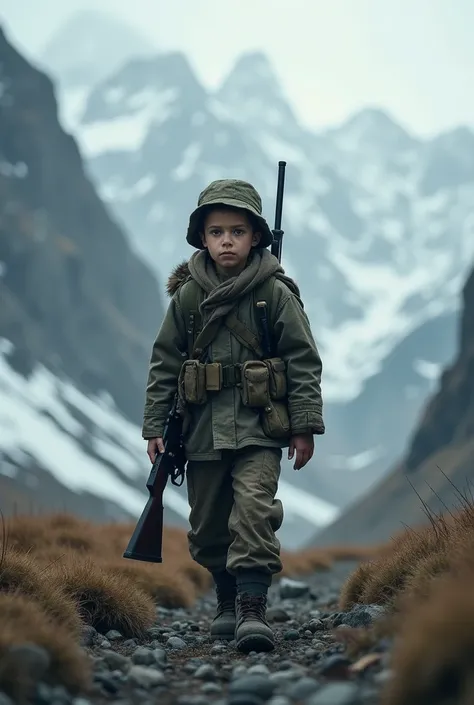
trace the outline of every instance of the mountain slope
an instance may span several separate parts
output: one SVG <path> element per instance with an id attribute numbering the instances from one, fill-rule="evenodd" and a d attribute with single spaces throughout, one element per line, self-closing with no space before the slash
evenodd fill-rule
<path id="1" fill-rule="evenodd" d="M 385 540 L 405 524 L 413 526 L 427 521 L 423 508 L 423 502 L 431 511 L 440 512 L 459 504 L 460 497 L 459 492 L 472 496 L 474 445 L 474 270 L 470 275 L 463 289 L 463 312 L 459 327 L 459 349 L 454 363 L 443 372 L 437 393 L 430 399 L 401 461 L 382 482 L 378 484 L 360 501 L 351 506 L 344 514 L 315 537 L 311 544 L 325 545 L 337 542 L 353 543 Z"/>
<path id="2" fill-rule="evenodd" d="M 143 447 L 130 446 L 130 424 L 139 421 L 142 411 L 143 387 L 151 343 L 163 311 L 162 297 L 153 274 L 131 251 L 128 243 L 86 177 L 75 140 L 63 132 L 57 120 L 56 105 L 51 81 L 25 61 L 0 33 L 0 259 L 0 336 L 3 344 L 0 353 L 0 474 L 11 478 L 3 481 L 2 510 L 7 511 L 8 495 L 19 501 L 34 492 L 35 505 L 66 504 L 99 514 L 131 515 L 145 499 L 144 484 L 147 469 Z M 101 404 L 112 405 L 101 420 L 93 419 Z M 81 496 L 68 493 L 67 488 L 87 493 Z M 101 500 L 91 501 L 91 493 Z"/>
<path id="3" fill-rule="evenodd" d="M 90 86 L 80 110 L 73 116 L 67 91 L 61 97 L 68 128 L 77 136 L 97 189 L 129 231 L 131 247 L 163 278 L 174 264 L 192 253 L 184 239 L 188 213 L 194 208 L 199 191 L 211 180 L 231 175 L 251 180 L 260 189 L 270 223 L 275 196 L 277 160 L 288 160 L 283 217 L 283 265 L 300 283 L 306 307 L 323 357 L 323 388 L 328 434 L 318 441 L 318 453 L 311 467 L 296 476 L 286 463 L 283 476 L 295 486 L 343 507 L 364 491 L 400 455 L 414 420 L 437 379 L 426 379 L 451 360 L 455 347 L 453 322 L 457 314 L 459 291 L 474 253 L 474 225 L 470 215 L 474 194 L 474 135 L 468 130 L 458 130 L 424 143 L 408 133 L 381 109 L 366 109 L 339 126 L 318 135 L 300 127 L 269 61 L 259 52 L 242 55 L 220 88 L 212 95 L 201 87 L 186 56 L 174 52 L 149 58 L 133 59 L 112 75 Z M 382 403 L 385 392 L 391 395 L 391 405 Z M 432 343 L 442 330 L 442 345 Z M 418 357 L 431 365 L 418 365 Z"/>

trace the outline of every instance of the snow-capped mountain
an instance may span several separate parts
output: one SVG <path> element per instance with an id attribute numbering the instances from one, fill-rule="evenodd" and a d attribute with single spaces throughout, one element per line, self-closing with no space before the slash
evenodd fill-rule
<path id="1" fill-rule="evenodd" d="M 86 9 L 75 12 L 48 41 L 40 53 L 39 60 L 42 67 L 54 77 L 58 77 L 63 88 L 69 90 L 83 87 L 103 78 L 112 71 L 117 69 L 128 59 L 133 56 L 147 56 L 156 52 L 156 48 L 151 40 L 137 29 L 119 20 L 109 13 L 97 10 Z"/>
<path id="2" fill-rule="evenodd" d="M 137 518 L 147 498 L 145 483 L 150 468 L 140 430 L 145 382 L 151 346 L 163 314 L 163 296 L 154 272 L 134 253 L 124 233 L 85 175 L 81 155 L 75 140 L 60 128 L 52 83 L 48 77 L 34 68 L 15 50 L 0 31 L 0 510 L 8 513 L 16 507 L 34 511 L 65 508 L 95 519 Z M 305 492 L 285 479 L 278 490 L 287 516 L 280 537 L 284 546 L 295 547 L 338 515 L 338 508 L 313 493 Z M 166 521 L 186 526 L 189 510 L 184 488 L 175 488 L 170 483 L 164 495 Z"/>
<path id="3" fill-rule="evenodd" d="M 82 110 L 68 126 L 74 129 L 99 191 L 124 223 L 134 246 L 163 278 L 173 264 L 192 252 L 184 243 L 186 221 L 200 191 L 210 179 L 233 175 L 251 180 L 261 190 L 267 216 L 272 220 L 278 159 L 288 160 L 284 215 L 284 264 L 300 281 L 307 308 L 326 359 L 325 384 L 327 400 L 354 398 L 394 345 L 426 319 L 453 308 L 474 252 L 474 132 L 461 128 L 427 143 L 413 138 L 380 110 L 365 110 L 337 128 L 315 136 L 300 128 L 266 59 L 258 54 L 244 57 L 214 96 L 207 94 L 183 54 L 161 54 L 149 60 L 135 60 L 92 88 Z"/>
<path id="4" fill-rule="evenodd" d="M 333 129 L 315 135 L 301 127 L 266 57 L 258 53 L 243 55 L 216 93 L 210 93 L 199 83 L 187 58 L 179 53 L 160 54 L 148 59 L 135 59 L 90 88 L 81 104 L 65 91 L 61 97 L 64 124 L 76 135 L 98 190 L 124 225 L 134 249 L 164 279 L 173 264 L 192 254 L 184 239 L 188 214 L 195 206 L 198 193 L 211 179 L 232 176 L 248 179 L 261 191 L 268 220 L 273 221 L 277 160 L 288 161 L 283 218 L 284 237 L 283 265 L 298 280 L 323 358 L 323 390 L 326 404 L 327 434 L 319 440 L 314 472 L 294 480 L 309 491 L 316 481 L 325 485 L 325 498 L 342 505 L 354 498 L 387 469 L 402 448 L 426 398 L 437 383 L 436 370 L 448 363 L 454 353 L 459 291 L 474 256 L 474 132 L 463 127 L 429 141 L 418 140 L 381 109 L 367 108 Z M 393 368 L 400 370 L 399 384 L 394 388 Z M 416 352 L 413 341 L 422 345 L 423 353 Z"/>

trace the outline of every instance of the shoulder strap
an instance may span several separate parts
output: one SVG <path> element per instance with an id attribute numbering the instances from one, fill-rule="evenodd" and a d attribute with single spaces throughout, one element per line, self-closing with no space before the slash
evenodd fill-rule
<path id="1" fill-rule="evenodd" d="M 219 319 L 211 326 L 206 327 L 206 330 L 201 332 L 202 322 L 199 307 L 204 297 L 204 293 L 195 280 L 190 277 L 183 284 L 180 291 L 180 305 L 183 311 L 185 319 L 188 345 L 188 357 L 192 357 L 208 347 L 216 335 L 223 320 Z M 260 358 L 263 353 L 259 338 L 232 312 L 226 318 L 224 323 L 237 339 Z M 254 303 L 260 300 L 266 301 L 270 315 L 270 323 L 272 322 L 273 316 L 272 306 L 275 277 L 271 276 L 253 291 Z"/>
<path id="2" fill-rule="evenodd" d="M 201 317 L 199 309 L 200 304 L 204 297 L 204 293 L 201 288 L 193 278 L 189 276 L 183 283 L 179 291 L 179 303 L 184 315 L 186 328 L 188 357 L 191 357 L 196 336 L 201 328 Z"/>

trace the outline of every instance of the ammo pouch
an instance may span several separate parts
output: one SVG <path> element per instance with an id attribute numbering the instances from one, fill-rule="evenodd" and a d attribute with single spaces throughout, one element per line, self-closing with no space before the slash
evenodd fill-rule
<path id="1" fill-rule="evenodd" d="M 206 377 L 206 366 L 198 361 L 189 359 L 184 362 L 181 368 L 178 383 L 180 396 L 186 403 L 200 405 L 205 404 L 207 400 Z"/>
<path id="2" fill-rule="evenodd" d="M 242 401 L 245 406 L 254 407 L 267 407 L 271 400 L 280 400 L 285 399 L 287 392 L 287 384 L 285 362 L 280 358 L 270 358 L 262 361 L 254 360 L 248 361 L 242 365 Z"/>
<path id="3" fill-rule="evenodd" d="M 269 394 L 270 384 L 269 379 L 270 377 L 269 368 L 263 361 L 251 360 L 242 364 L 241 381 L 241 394 L 243 406 L 252 407 L 267 407 L 270 402 L 270 392 Z"/>
<path id="4" fill-rule="evenodd" d="M 224 388 L 240 386 L 241 378 L 241 366 L 236 364 L 224 366 L 220 363 L 202 363 L 197 360 L 189 359 L 184 362 L 180 372 L 178 385 L 181 399 L 188 404 L 192 404 L 201 405 L 206 403 L 208 399 L 208 392 L 217 392 Z"/>
<path id="5" fill-rule="evenodd" d="M 287 394 L 287 382 L 285 362 L 280 358 L 276 357 L 266 359 L 263 361 L 268 368 L 269 372 L 269 391 L 270 399 L 275 400 L 281 400 L 286 398 Z"/>
<path id="6" fill-rule="evenodd" d="M 263 431 L 267 437 L 274 439 L 279 439 L 288 438 L 291 434 L 291 426 L 287 406 L 285 402 L 271 400 L 266 408 L 261 410 L 261 422 Z"/>

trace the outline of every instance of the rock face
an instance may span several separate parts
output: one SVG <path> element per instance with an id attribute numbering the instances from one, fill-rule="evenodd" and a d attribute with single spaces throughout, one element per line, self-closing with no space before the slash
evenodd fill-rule
<path id="1" fill-rule="evenodd" d="M 133 253 L 121 229 L 97 195 L 85 172 L 75 140 L 61 129 L 57 119 L 57 107 L 52 82 L 22 58 L 0 32 L 0 260 L 2 268 L 0 282 L 0 335 L 13 343 L 15 352 L 10 359 L 12 366 L 26 376 L 38 361 L 58 374 L 65 374 L 87 392 L 108 391 L 127 416 L 138 421 L 141 413 L 144 377 L 152 339 L 163 313 L 162 300 L 155 277 Z"/>
<path id="2" fill-rule="evenodd" d="M 459 350 L 454 363 L 443 372 L 437 392 L 427 405 L 416 429 L 412 435 L 405 456 L 397 467 L 361 501 L 355 504 L 339 519 L 318 535 L 312 543 L 323 545 L 341 541 L 349 543 L 375 542 L 387 539 L 404 524 L 415 525 L 426 521 L 423 502 L 433 511 L 439 512 L 445 509 L 459 506 L 460 498 L 459 492 L 469 496 L 472 492 L 474 440 L 474 270 L 469 277 L 463 289 L 463 310 L 459 326 Z"/>
<path id="3" fill-rule="evenodd" d="M 0 30 L 0 492 L 2 512 L 40 503 L 89 515 L 120 518 L 135 516 L 145 499 L 146 456 L 139 434 L 147 367 L 152 341 L 163 315 L 163 300 L 156 277 L 133 251 L 119 223 L 115 221 L 88 179 L 76 141 L 62 130 L 57 118 L 57 105 L 52 81 L 22 58 Z M 119 511 L 117 501 L 122 497 L 127 498 Z M 107 499 L 113 489 L 114 501 Z"/>

